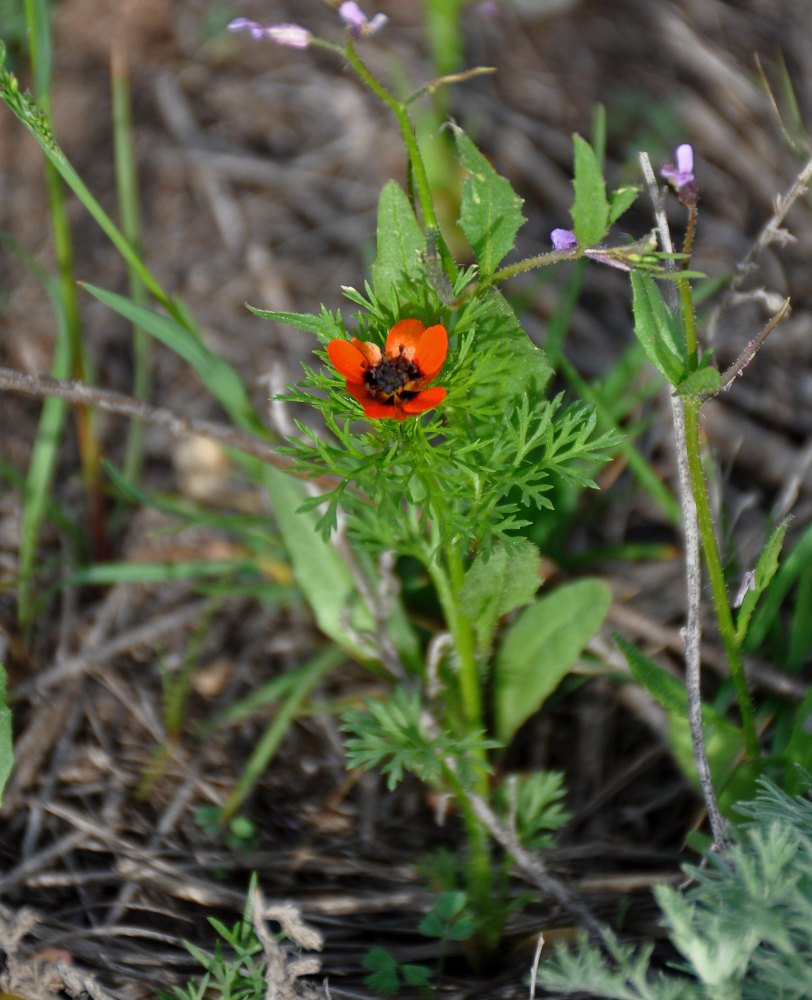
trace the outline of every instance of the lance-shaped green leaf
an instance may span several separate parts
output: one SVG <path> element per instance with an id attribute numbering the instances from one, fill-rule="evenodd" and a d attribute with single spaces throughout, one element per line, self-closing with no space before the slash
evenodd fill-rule
<path id="1" fill-rule="evenodd" d="M 633 293 L 634 332 L 650 361 L 672 385 L 679 385 L 686 373 L 687 361 L 684 337 L 678 320 L 667 307 L 656 284 L 652 279 L 633 271 L 630 275 Z"/>
<path id="2" fill-rule="evenodd" d="M 608 224 L 611 225 L 630 208 L 635 201 L 639 192 L 639 188 L 634 185 L 627 185 L 609 193 L 609 207 Z"/>
<path id="3" fill-rule="evenodd" d="M 380 303 L 394 313 L 398 311 L 397 289 L 410 282 L 416 284 L 426 281 L 425 264 L 426 242 L 407 196 L 395 182 L 391 181 L 384 185 L 379 198 L 377 221 L 377 255 L 372 268 L 372 277 L 376 297 Z"/>
<path id="4" fill-rule="evenodd" d="M 483 277 L 489 277 L 514 246 L 517 233 L 525 221 L 521 210 L 523 202 L 506 179 L 497 173 L 468 137 L 460 129 L 455 129 L 455 137 L 460 163 L 469 174 L 463 184 L 459 223 L 475 254 Z"/>
<path id="5" fill-rule="evenodd" d="M 490 288 L 477 311 L 477 322 L 474 345 L 476 349 L 484 350 L 495 344 L 500 345 L 500 351 L 511 358 L 511 369 L 502 378 L 501 396 L 504 401 L 505 413 L 512 412 L 512 408 L 523 394 L 528 393 L 535 399 L 540 398 L 553 373 L 552 368 L 543 350 L 535 345 L 527 336 L 510 304 L 498 290 Z"/>
<path id="6" fill-rule="evenodd" d="M 297 329 L 315 334 L 322 345 L 326 345 L 330 340 L 344 337 L 345 333 L 340 321 L 340 314 L 334 315 L 323 305 L 321 315 L 296 313 L 283 311 L 262 309 L 245 303 L 249 311 L 261 318 L 274 322 L 284 323 Z"/>
<path id="7" fill-rule="evenodd" d="M 235 423 L 245 430 L 265 436 L 267 432 L 250 400 L 244 384 L 236 370 L 211 350 L 190 330 L 171 318 L 145 306 L 135 304 L 130 299 L 89 284 L 81 283 L 89 292 L 129 321 L 162 342 L 189 363 L 211 394 L 218 400 Z"/>
<path id="8" fill-rule="evenodd" d="M 789 518 L 785 518 L 774 530 L 760 556 L 752 575 L 752 586 L 747 588 L 741 600 L 736 623 L 736 640 L 739 645 L 743 644 L 746 638 L 749 624 L 759 598 L 766 589 L 778 570 L 780 553 L 789 523 Z"/>
<path id="9" fill-rule="evenodd" d="M 580 247 L 589 247 L 600 242 L 606 234 L 609 224 L 610 208 L 603 176 L 599 163 L 590 145 L 578 135 L 573 135 L 574 151 L 574 201 L 571 211 L 574 231 Z"/>

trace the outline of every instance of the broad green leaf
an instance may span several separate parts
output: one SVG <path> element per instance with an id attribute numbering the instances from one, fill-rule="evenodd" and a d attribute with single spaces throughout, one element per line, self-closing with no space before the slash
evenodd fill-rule
<path id="1" fill-rule="evenodd" d="M 12 716 L 6 700 L 6 693 L 7 677 L 4 665 L 0 662 L 0 805 L 2 805 L 2 795 L 14 764 L 14 755 L 12 731 Z"/>
<path id="2" fill-rule="evenodd" d="M 634 185 L 628 185 L 611 192 L 609 196 L 609 207 L 608 224 L 611 225 L 630 208 L 637 198 L 640 189 Z"/>
<path id="3" fill-rule="evenodd" d="M 502 379 L 501 397 L 504 401 L 505 412 L 509 412 L 519 397 L 527 392 L 533 400 L 539 399 L 553 374 L 552 369 L 543 351 L 532 343 L 523 329 L 509 303 L 496 289 L 489 289 L 477 312 L 477 323 L 474 347 L 489 348 L 495 343 L 512 359 L 511 373 Z"/>
<path id="4" fill-rule="evenodd" d="M 734 818 L 736 802 L 752 799 L 755 789 L 755 783 L 761 763 L 744 761 L 744 741 L 742 735 L 717 713 L 705 711 L 703 706 L 703 729 L 707 759 L 720 810 L 725 817 Z M 700 791 L 689 724 L 686 716 L 667 710 L 667 738 L 676 764 L 697 790 Z"/>
<path id="5" fill-rule="evenodd" d="M 344 332 L 338 319 L 323 306 L 321 315 L 309 314 L 304 314 L 272 310 L 265 310 L 246 303 L 248 310 L 258 316 L 269 321 L 283 323 L 303 331 L 314 333 L 322 344 L 327 344 L 330 340 L 344 337 Z"/>
<path id="6" fill-rule="evenodd" d="M 515 550 L 508 552 L 503 545 L 497 545 L 487 560 L 479 555 L 465 574 L 465 580 L 458 596 L 459 607 L 472 624 L 476 637 L 478 656 L 485 658 L 489 652 L 499 618 L 513 610 L 530 603 L 539 587 L 540 579 L 539 575 L 541 560 L 538 550 L 531 542 L 524 540 Z"/>
<path id="7" fill-rule="evenodd" d="M 677 385 L 682 381 L 686 368 L 686 351 L 679 323 L 667 307 L 655 283 L 652 279 L 633 271 L 630 276 L 633 292 L 634 332 L 651 362 L 672 385 Z"/>
<path id="8" fill-rule="evenodd" d="M 705 366 L 692 372 L 680 382 L 675 391 L 677 395 L 684 397 L 698 397 L 718 392 L 721 386 L 721 378 L 717 369 L 711 366 Z"/>
<path id="9" fill-rule="evenodd" d="M 372 268 L 373 284 L 378 301 L 394 314 L 398 311 L 397 289 L 407 283 L 418 284 L 426 280 L 425 264 L 426 242 L 408 198 L 398 184 L 391 181 L 384 185 L 379 198 L 377 220 L 377 255 Z"/>
<path id="10" fill-rule="evenodd" d="M 586 248 L 600 242 L 606 234 L 609 224 L 610 208 L 602 172 L 594 152 L 589 144 L 577 134 L 573 136 L 574 152 L 574 199 L 571 211 L 573 222 L 573 229 L 580 246 Z"/>
<path id="11" fill-rule="evenodd" d="M 493 681 L 494 712 L 497 738 L 506 744 L 523 723 L 540 708 L 576 662 L 587 642 L 595 635 L 604 619 L 611 602 L 611 593 L 607 585 L 597 579 L 585 579 L 563 586 L 524 609 L 505 634 L 495 658 Z"/>
<path id="12" fill-rule="evenodd" d="M 497 173 L 468 137 L 458 128 L 454 132 L 460 163 L 469 174 L 463 184 L 459 223 L 475 254 L 482 276 L 487 278 L 495 271 L 504 257 L 513 249 L 518 231 L 525 221 L 521 211 L 523 202 L 506 179 Z"/>
<path id="13" fill-rule="evenodd" d="M 750 621 L 760 596 L 767 588 L 778 570 L 778 561 L 785 534 L 789 525 L 789 518 L 786 518 L 776 526 L 770 537 L 757 562 L 754 573 L 754 589 L 746 591 L 737 615 L 736 626 L 736 640 L 740 645 L 744 643 Z"/>
<path id="14" fill-rule="evenodd" d="M 90 293 L 128 320 L 162 342 L 190 364 L 206 387 L 221 404 L 235 423 L 245 430 L 263 435 L 267 433 L 250 400 L 244 384 L 235 369 L 206 346 L 197 336 L 174 320 L 147 307 L 134 304 L 130 299 L 86 283 L 81 283 Z"/>
<path id="15" fill-rule="evenodd" d="M 356 629 L 370 630 L 374 627 L 368 614 L 362 610 L 356 596 L 356 589 L 349 570 L 334 548 L 325 541 L 316 527 L 317 515 L 311 511 L 300 511 L 301 505 L 307 497 L 304 485 L 293 477 L 273 467 L 265 466 L 263 470 L 264 480 L 284 547 L 292 562 L 295 577 L 309 603 L 320 629 L 346 651 L 363 659 L 363 652 L 359 646 Z M 347 615 L 351 607 L 356 611 L 356 620 L 348 624 Z"/>

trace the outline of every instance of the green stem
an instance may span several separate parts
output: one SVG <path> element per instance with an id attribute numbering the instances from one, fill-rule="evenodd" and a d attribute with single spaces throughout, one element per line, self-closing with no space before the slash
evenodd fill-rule
<path id="1" fill-rule="evenodd" d="M 111 61 L 111 85 L 117 194 L 123 232 L 129 243 L 140 256 L 141 232 L 136 164 L 133 136 L 129 66 L 127 61 L 126 50 L 119 37 L 115 39 Z M 144 400 L 148 398 L 151 382 L 151 338 L 145 330 L 133 327 L 133 397 Z M 124 476 L 133 483 L 139 479 L 143 458 L 144 424 L 140 421 L 132 421 L 129 428 L 124 466 Z M 145 304 L 147 296 L 144 284 L 132 265 L 128 265 L 130 300 L 137 305 Z"/>
<path id="2" fill-rule="evenodd" d="M 695 315 L 689 279 L 679 278 L 677 284 L 682 309 L 683 323 L 685 332 L 688 361 L 691 370 L 695 370 L 697 363 L 697 352 L 698 342 Z M 689 217 L 683 247 L 684 259 L 683 270 L 689 266 L 697 220 L 697 208 L 693 205 L 689 210 Z"/>
<path id="3" fill-rule="evenodd" d="M 481 294 L 489 288 L 519 274 L 563 261 L 574 261 L 583 257 L 583 252 L 578 249 L 570 251 L 553 251 L 531 257 L 507 266 L 482 279 L 477 286 L 477 294 Z"/>
<path id="4" fill-rule="evenodd" d="M 722 566 L 713 526 L 701 460 L 699 437 L 699 412 L 701 404 L 698 399 L 690 398 L 685 400 L 686 447 L 692 492 L 696 503 L 698 524 L 720 633 L 727 655 L 742 722 L 747 755 L 753 761 L 758 760 L 759 750 L 754 711 L 744 671 L 741 649 L 736 638 L 736 632 L 727 594 Z"/>
<path id="5" fill-rule="evenodd" d="M 426 168 L 408 112 L 407 104 L 396 99 L 377 79 L 357 55 L 352 38 L 350 38 L 343 53 L 365 84 L 390 108 L 397 120 L 407 152 L 418 199 L 426 228 L 434 231 L 438 250 L 448 277 L 453 280 L 456 276 L 457 269 L 440 230 L 431 192 L 431 188 Z"/>
<path id="6" fill-rule="evenodd" d="M 459 806 L 466 832 L 469 854 L 466 870 L 466 884 L 469 898 L 473 903 L 481 924 L 485 945 L 492 950 L 501 938 L 502 919 L 499 909 L 494 906 L 493 891 L 494 874 L 488 833 L 476 816 L 464 788 L 452 766 L 444 763 L 443 768 L 445 777 Z"/>
<path id="7" fill-rule="evenodd" d="M 58 169 L 55 164 L 45 163 L 45 173 L 58 277 L 59 297 L 64 318 L 64 329 L 69 345 L 70 369 L 72 376 L 88 382 L 90 373 L 82 338 L 75 279 L 73 246 Z M 103 558 L 106 550 L 104 501 L 101 489 L 100 446 L 91 411 L 86 407 L 78 407 L 76 411 L 77 435 L 84 483 L 90 509 L 90 520 L 94 554 L 97 559 Z M 34 79 L 36 97 L 46 114 L 50 114 L 51 45 L 48 3 L 44 0 L 25 0 L 25 11 L 28 30 L 30 58 Z"/>
<path id="8" fill-rule="evenodd" d="M 479 675 L 475 653 L 475 643 L 471 622 L 458 608 L 457 595 L 462 585 L 464 572 L 461 558 L 453 548 L 446 556 L 447 572 L 436 554 L 427 561 L 427 567 L 438 595 L 446 623 L 452 635 L 457 659 L 457 674 L 459 686 L 460 704 L 465 732 L 483 729 L 481 691 Z"/>

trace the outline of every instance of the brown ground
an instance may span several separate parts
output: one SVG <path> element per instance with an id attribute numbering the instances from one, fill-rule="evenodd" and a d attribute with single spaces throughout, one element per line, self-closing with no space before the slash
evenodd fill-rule
<path id="1" fill-rule="evenodd" d="M 258 829 L 251 849 L 230 850 L 194 823 L 197 805 L 222 802 L 269 717 L 268 709 L 208 735 L 202 727 L 235 699 L 310 656 L 322 641 L 301 603 L 231 595 L 215 604 L 181 581 L 159 587 L 63 588 L 42 611 L 25 650 L 17 633 L 14 588 L 0 588 L 0 636 L 13 687 L 17 766 L 4 802 L 0 857 L 3 920 L 29 905 L 40 915 L 19 955 L 55 947 L 119 996 L 145 996 L 193 971 L 180 939 L 212 945 L 207 914 L 235 921 L 253 870 L 267 899 L 291 898 L 327 937 L 322 966 L 335 997 L 360 993 L 359 957 L 377 942 L 409 960 L 431 960 L 433 946 L 413 930 L 430 897 L 410 865 L 424 848 L 457 841 L 454 823 L 438 829 L 421 789 L 407 782 L 393 797 L 373 777 L 347 779 L 330 700 L 372 687 L 368 676 L 348 663 L 317 694 L 324 710 L 297 720 L 245 810 Z M 274 48 L 215 30 L 234 14 L 305 23 L 325 37 L 340 37 L 334 13 L 318 0 L 221 5 L 205 0 L 64 0 L 56 6 L 53 105 L 56 134 L 91 190 L 114 212 L 108 65 L 112 38 L 120 38 L 131 65 L 146 260 L 165 288 L 188 303 L 210 345 L 241 370 L 259 401 L 293 377 L 315 344 L 308 335 L 262 323 L 242 303 L 300 311 L 339 306 L 341 284 L 359 284 L 373 252 L 376 196 L 384 180 L 404 178 L 401 149 L 391 117 L 330 54 Z M 614 184 L 637 180 L 636 151 L 645 147 L 659 166 L 683 139 L 695 144 L 702 199 L 696 266 L 718 276 L 740 260 L 804 161 L 789 150 L 755 71 L 756 54 L 774 82 L 782 54 L 807 120 L 812 100 L 812 25 L 807 0 L 593 0 L 521 1 L 490 20 L 472 7 L 465 16 L 467 65 L 490 64 L 498 71 L 453 90 L 450 109 L 526 199 L 520 254 L 544 250 L 550 228 L 568 223 L 572 131 L 588 135 L 596 101 L 609 109 L 609 174 Z M 515 751 L 516 761 L 566 769 L 573 819 L 548 861 L 599 917 L 617 923 L 631 900 L 633 934 L 652 933 L 648 885 L 676 871 L 684 835 L 699 814 L 696 800 L 670 761 L 658 711 L 636 690 L 595 678 L 538 720 Z M 752 283 L 792 298 L 793 312 L 733 390 L 707 408 L 706 427 L 742 566 L 753 562 L 771 506 L 787 491 L 800 530 L 811 513 L 812 315 L 808 284 L 812 224 L 802 201 L 787 219 L 797 242 L 766 254 Z M 609 625 L 677 665 L 682 594 L 679 560 L 600 567 L 618 596 Z M 53 262 L 39 150 L 4 108 L 0 114 L 0 225 L 47 267 Z M 56 325 L 48 299 L 14 253 L 0 249 L 0 364 L 28 372 L 49 372 Z M 262 500 L 221 471 L 218 458 L 153 429 L 148 435 L 145 488 L 180 492 L 227 509 L 262 511 Z M 630 338 L 628 302 L 622 275 L 593 266 L 572 326 L 568 352 L 586 377 L 606 372 Z M 120 521 L 109 531 L 112 558 L 146 561 L 227 558 L 235 543 L 216 527 L 165 534 L 166 516 L 143 512 Z M 618 469 L 613 486 L 574 529 L 571 551 L 636 539 L 678 541 L 657 510 Z M 381 74 L 404 72 L 415 85 L 432 77 L 417 2 L 381 2 L 392 24 L 362 51 Z M 529 959 L 520 948 L 542 928 L 568 926 L 572 916 L 543 904 L 526 909 L 510 932 L 518 951 L 501 971 L 476 979 L 454 962 L 447 977 L 453 991 L 522 996 Z M 82 324 L 99 386 L 130 391 L 130 336 L 125 324 L 83 293 Z M 71 204 L 77 278 L 124 292 L 126 276 L 120 260 L 79 204 Z M 193 376 L 165 350 L 156 348 L 153 400 L 198 418 L 221 416 Z M 149 783 L 157 748 L 167 743 L 159 669 L 177 669 L 187 655 L 199 660 L 186 724 Z M 0 397 L 3 458 L 22 471 L 30 455 L 40 404 L 8 393 Z M 84 533 L 89 531 L 72 430 L 66 438 L 53 498 Z M 725 313 L 715 345 L 721 365 L 729 363 L 767 320 L 763 308 L 751 304 Z M 9 488 L 0 498 L 0 577 L 15 577 L 21 494 Z M 674 475 L 666 406 L 659 396 L 642 446 L 668 482 Z M 540 287 L 525 282 L 527 330 L 540 341 L 566 274 Z M 57 580 L 71 544 L 56 529 L 43 538 L 41 587 Z M 102 424 L 106 454 L 120 462 L 126 424 L 110 417 Z M 623 224 L 636 237 L 652 226 L 643 204 Z M 617 664 L 607 630 L 593 652 L 607 664 Z M 287 587 L 285 554 L 277 552 L 269 577 Z M 707 662 L 720 662 L 709 628 Z M 187 470 L 211 470 L 203 486 Z M 12 952 L 10 925 L 0 936 Z"/>

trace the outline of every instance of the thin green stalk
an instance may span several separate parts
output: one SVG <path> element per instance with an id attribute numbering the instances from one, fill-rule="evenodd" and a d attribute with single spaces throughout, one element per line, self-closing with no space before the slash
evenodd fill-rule
<path id="1" fill-rule="evenodd" d="M 482 715 L 481 688 L 475 654 L 475 643 L 471 622 L 458 608 L 456 597 L 462 584 L 463 571 L 461 559 L 457 553 L 448 554 L 446 558 L 447 568 L 442 565 L 436 552 L 433 557 L 425 561 L 436 590 L 446 623 L 452 635 L 457 661 L 457 674 L 463 722 L 466 731 L 483 729 Z"/>
<path id="2" fill-rule="evenodd" d="M 481 295 L 489 288 L 517 275 L 562 261 L 574 261 L 580 259 L 584 254 L 577 249 L 570 251 L 553 251 L 527 258 L 507 266 L 496 271 L 488 277 L 481 280 L 476 287 L 476 292 Z"/>
<path id="3" fill-rule="evenodd" d="M 726 652 L 740 711 L 747 755 L 753 762 L 759 759 L 759 746 L 753 706 L 748 689 L 743 666 L 741 649 L 736 639 L 736 631 L 728 600 L 721 561 L 714 531 L 701 460 L 699 440 L 699 419 L 700 401 L 694 398 L 685 399 L 686 448 L 691 484 L 697 510 L 697 517 L 703 551 L 708 572 L 719 630 Z"/>
<path id="4" fill-rule="evenodd" d="M 44 404 L 26 480 L 20 562 L 20 582 L 18 594 L 18 615 L 21 624 L 26 631 L 33 620 L 33 579 L 40 528 L 58 457 L 68 408 L 61 401 L 49 400 Z M 57 171 L 46 162 L 45 174 L 57 269 L 57 277 L 53 299 L 58 318 L 52 373 L 57 378 L 77 377 L 87 380 L 88 366 L 82 341 L 73 264 L 73 247 L 64 201 L 64 195 Z M 84 480 L 91 510 L 91 534 L 96 555 L 100 557 L 104 550 L 104 513 L 100 482 L 100 460 L 99 443 L 93 427 L 90 411 L 83 407 L 76 410 L 77 432 Z M 52 68 L 49 12 L 46 0 L 25 0 L 25 14 L 28 31 L 29 51 L 36 97 L 47 111 Z"/>
<path id="5" fill-rule="evenodd" d="M 114 148 L 118 202 L 124 235 L 136 252 L 140 255 L 141 231 L 137 176 L 133 135 L 129 68 L 124 46 L 115 41 L 111 61 L 111 84 Z M 151 382 L 151 339 L 145 330 L 133 327 L 133 397 L 144 400 L 148 398 Z M 124 477 L 133 482 L 138 480 L 143 461 L 143 447 L 144 425 L 141 421 L 131 421 L 129 428 L 124 467 Z M 128 265 L 129 298 L 137 305 L 144 305 L 147 297 L 144 282 L 132 266 Z"/>
<path id="6" fill-rule="evenodd" d="M 2 97 L 9 108 L 34 137 L 44 154 L 67 185 L 80 201 L 121 255 L 143 283 L 148 291 L 169 313 L 173 318 L 187 329 L 191 329 L 187 316 L 182 307 L 171 299 L 146 267 L 134 248 L 91 193 L 56 142 L 50 130 L 47 117 L 35 108 L 20 94 L 18 80 L 4 70 Z"/>
<path id="7" fill-rule="evenodd" d="M 698 342 L 695 315 L 690 284 L 688 278 L 679 278 L 677 283 L 682 309 L 683 322 L 686 338 L 686 347 L 689 366 L 694 370 L 697 364 L 697 354 Z M 684 260 L 683 268 L 685 269 L 689 266 L 697 220 L 697 207 L 692 205 L 689 209 L 689 217 L 683 246 Z"/>
<path id="8" fill-rule="evenodd" d="M 297 669 L 289 691 L 258 741 L 236 785 L 230 794 L 223 811 L 223 818 L 225 822 L 234 817 L 253 787 L 272 759 L 303 703 L 323 676 L 346 659 L 346 653 L 336 646 L 329 646 L 314 656 L 308 663 Z"/>
<path id="9" fill-rule="evenodd" d="M 397 119 L 406 149 L 426 229 L 434 231 L 438 250 L 448 277 L 452 280 L 456 275 L 457 269 L 441 233 L 432 197 L 430 182 L 408 111 L 407 104 L 398 100 L 382 85 L 358 56 L 351 37 L 343 53 L 364 82 L 390 109 Z"/>

